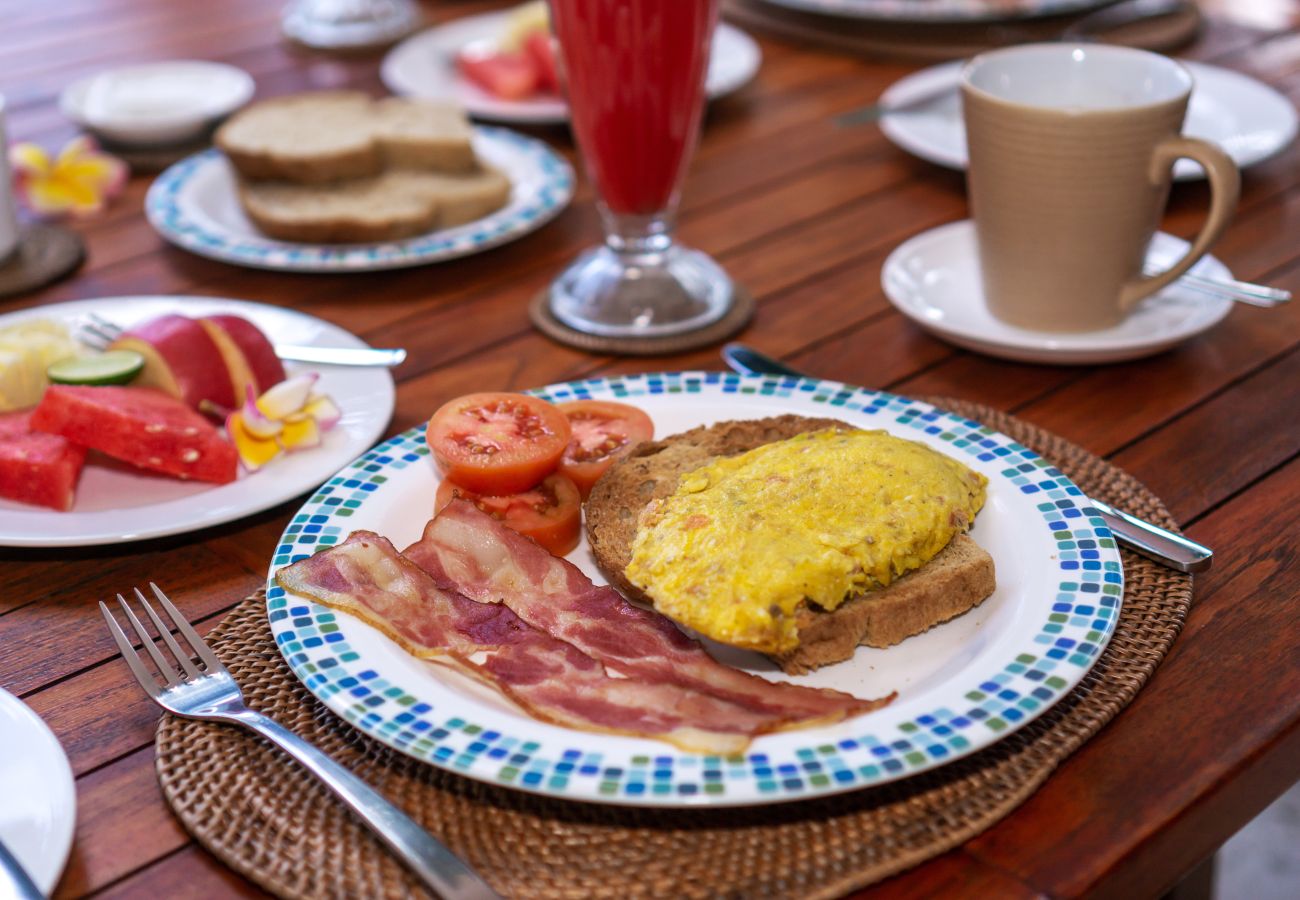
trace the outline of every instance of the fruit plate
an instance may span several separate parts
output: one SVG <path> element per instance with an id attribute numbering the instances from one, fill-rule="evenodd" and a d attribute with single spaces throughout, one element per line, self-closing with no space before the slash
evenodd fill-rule
<path id="1" fill-rule="evenodd" d="M 246 267 L 296 272 L 364 272 L 424 265 L 474 254 L 516 239 L 545 225 L 565 208 L 573 195 L 574 170 L 545 143 L 503 128 L 476 127 L 473 142 L 477 157 L 508 175 L 512 184 L 511 196 L 505 207 L 477 221 L 392 242 L 349 244 L 318 244 L 285 242 L 263 236 L 246 217 L 237 198 L 235 172 L 220 151 L 212 148 L 176 163 L 157 178 L 146 195 L 145 210 L 149 222 L 167 241 L 199 255 Z"/>
<path id="2" fill-rule="evenodd" d="M 389 370 L 286 363 L 286 373 L 320 372 L 319 389 L 331 395 L 342 409 L 341 423 L 324 435 L 323 446 L 280 456 L 255 473 L 241 471 L 235 483 L 208 485 L 150 474 L 93 454 L 83 471 L 72 510 L 63 513 L 0 499 L 0 546 L 58 547 L 114 544 L 188 532 L 231 521 L 271 507 L 318 487 L 344 464 L 373 445 L 387 426 L 394 407 L 394 384 Z M 125 328 L 170 312 L 196 316 L 227 312 L 249 319 L 275 342 L 326 347 L 366 347 L 366 343 L 342 328 L 303 313 L 246 301 L 190 296 L 134 296 L 77 301 L 38 307 L 0 317 L 0 326 L 30 318 L 48 318 L 65 323 L 73 333 L 91 312 Z"/>
<path id="3" fill-rule="evenodd" d="M 456 69 L 456 55 L 463 47 L 474 42 L 495 41 L 504 33 L 510 14 L 506 12 L 492 12 L 457 19 L 413 35 L 389 51 L 381 66 L 381 77 L 387 87 L 398 95 L 455 101 L 475 118 L 517 124 L 560 124 L 568 121 L 568 110 L 564 99 L 557 95 L 547 94 L 520 100 L 509 100 L 496 97 L 462 76 Z M 737 91 L 752 80 L 760 68 L 762 56 L 758 43 L 743 31 L 721 22 L 715 32 L 706 83 L 707 97 L 716 99 Z"/>
<path id="4" fill-rule="evenodd" d="M 548 400 L 612 399 L 635 404 L 651 415 L 660 436 L 716 421 L 794 413 L 832 417 L 930 444 L 989 476 L 988 500 L 971 534 L 996 560 L 998 588 L 973 611 L 886 650 L 859 648 L 853 659 L 791 680 L 762 656 L 705 644 L 719 659 L 767 678 L 835 688 L 866 698 L 898 691 L 898 699 L 882 710 L 829 726 L 759 736 L 742 755 L 723 757 L 684 752 L 659 741 L 578 731 L 533 720 L 475 684 L 410 657 L 376 629 L 279 588 L 274 571 L 362 528 L 378 531 L 400 548 L 419 537 L 439 479 L 417 428 L 372 449 L 329 481 L 292 519 L 270 564 L 267 605 L 276 642 L 292 670 L 317 697 L 356 728 L 411 756 L 473 779 L 560 798 L 637 806 L 735 806 L 797 800 L 875 785 L 931 769 L 979 750 L 1022 727 L 1067 693 L 1096 661 L 1117 623 L 1123 589 L 1121 561 L 1113 538 L 1079 489 L 1047 461 L 1000 433 L 906 398 L 820 380 L 711 373 L 670 373 L 591 380 L 555 385 L 532 392 Z M 603 582 L 585 542 L 568 557 L 594 579 Z"/>

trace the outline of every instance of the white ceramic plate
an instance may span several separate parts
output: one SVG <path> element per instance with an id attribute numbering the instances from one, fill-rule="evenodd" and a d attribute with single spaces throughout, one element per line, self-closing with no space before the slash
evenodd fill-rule
<path id="1" fill-rule="evenodd" d="M 60 94 L 60 109 L 72 121 L 110 141 L 133 146 L 163 145 L 195 138 L 212 124 L 246 104 L 254 93 L 255 85 L 251 76 L 242 69 L 221 63 L 193 60 L 182 60 L 152 63 L 113 69 L 75 81 Z"/>
<path id="2" fill-rule="evenodd" d="M 837 17 L 921 23 L 999 21 L 1075 13 L 1107 5 L 1116 0 L 763 0 L 774 5 Z"/>
<path id="3" fill-rule="evenodd" d="M 944 764 L 989 745 L 1039 715 L 1073 686 L 1093 664 L 1117 623 L 1123 576 L 1115 543 L 1080 491 L 1047 462 L 1002 434 L 904 398 L 819 380 L 708 373 L 670 373 L 576 381 L 534 392 L 548 400 L 615 399 L 636 404 L 650 415 L 660 436 L 720 420 L 794 413 L 835 418 L 919 440 L 951 454 L 990 477 L 988 500 L 971 534 L 996 560 L 998 587 L 977 609 L 889 649 L 859 648 L 853 659 L 792 680 L 763 657 L 731 649 L 721 658 L 768 678 L 836 688 L 867 698 L 899 691 L 895 702 L 882 710 L 830 726 L 760 736 L 745 754 L 727 758 L 685 752 L 659 741 L 577 731 L 533 720 L 467 680 L 412 658 L 375 628 L 268 584 L 268 613 L 278 646 L 304 684 L 341 717 L 378 739 L 420 759 L 487 782 L 576 800 L 658 806 L 758 804 L 800 799 L 889 781 Z M 333 478 L 291 521 L 267 574 L 363 528 L 385 534 L 400 548 L 419 537 L 439 481 L 420 430 L 414 429 L 376 448 Z M 584 541 L 569 557 L 593 578 L 604 582 Z M 348 499 L 358 503 L 345 517 L 337 512 Z"/>
<path id="4" fill-rule="evenodd" d="M 33 711 L 12 695 L 0 688 L 0 799 L 0 841 L 9 849 L 38 887 L 47 895 L 51 893 L 62 871 L 70 849 L 75 827 L 75 792 L 72 772 L 63 749 L 51 731 Z"/>
<path id="5" fill-rule="evenodd" d="M 362 272 L 422 265 L 474 254 L 516 239 L 541 227 L 561 212 L 573 195 L 573 169 L 545 143 L 502 128 L 476 127 L 473 146 L 480 159 L 504 172 L 512 182 L 511 198 L 504 207 L 475 222 L 393 242 L 358 244 L 313 244 L 278 241 L 262 235 L 246 217 L 237 199 L 235 173 L 223 155 L 215 148 L 188 158 L 167 169 L 153 182 L 144 201 L 149 222 L 166 240 L 197 254 L 241 266 L 286 271 L 313 272 Z"/>
<path id="6" fill-rule="evenodd" d="M 466 17 L 418 33 L 393 48 L 383 60 L 381 76 L 386 86 L 396 94 L 456 101 L 476 118 L 522 124 L 554 124 L 568 121 L 567 106 L 562 98 L 556 95 L 542 96 L 519 101 L 501 100 L 459 75 L 454 59 L 461 48 L 475 41 L 495 41 L 502 34 L 509 12 L 498 12 Z M 734 92 L 752 80 L 760 67 L 761 52 L 757 43 L 745 33 L 728 24 L 720 23 L 715 33 L 706 86 L 707 96 L 712 99 Z"/>
<path id="7" fill-rule="evenodd" d="M 1242 169 L 1256 164 L 1281 152 L 1297 137 L 1298 114 L 1289 100 L 1268 85 L 1238 72 L 1191 61 L 1179 60 L 1191 73 L 1195 83 L 1183 130 L 1185 135 L 1205 139 L 1222 147 Z M 879 123 L 883 133 L 896 145 L 914 155 L 947 168 L 965 170 L 968 160 L 958 85 L 962 61 L 929 67 L 899 80 L 881 95 L 880 102 L 886 105 L 904 104 L 913 98 L 928 96 L 951 87 L 933 100 L 914 109 L 885 115 Z M 1200 165 L 1183 158 L 1174 165 L 1174 180 L 1197 180 L 1205 177 Z"/>
<path id="8" fill-rule="evenodd" d="M 325 434 L 323 446 L 280 456 L 254 474 L 242 471 L 236 481 L 225 485 L 208 485 L 149 474 L 93 455 L 83 470 L 72 511 L 59 512 L 0 499 L 0 546 L 56 547 L 113 544 L 193 531 L 241 518 L 315 489 L 341 466 L 374 444 L 386 428 L 394 407 L 393 376 L 384 368 L 351 368 L 286 362 L 287 373 L 320 372 L 319 389 L 331 395 L 344 413 L 339 425 Z M 182 296 L 136 296 L 78 301 L 38 307 L 0 317 L 0 326 L 29 318 L 54 318 L 74 329 L 91 312 L 125 327 L 168 313 L 196 316 L 220 312 L 234 313 L 252 321 L 275 342 L 328 347 L 366 347 L 366 343 L 345 330 L 313 316 L 268 305 L 228 299 Z"/>
<path id="9" fill-rule="evenodd" d="M 1176 283 L 1141 302 L 1132 314 L 1116 327 L 1085 333 L 1036 332 L 1003 323 L 990 314 L 984 301 L 973 221 L 965 220 L 934 228 L 910 239 L 893 251 L 882 268 L 882 286 L 893 305 L 920 326 L 957 345 L 991 355 L 1024 362 L 1072 365 L 1112 363 L 1162 352 L 1217 325 L 1231 311 L 1232 301 L 1198 292 Z M 1148 251 L 1148 263 L 1167 268 L 1187 250 L 1187 243 L 1170 235 L 1157 232 Z M 1213 256 L 1205 256 L 1192 267 L 1192 273 L 1219 279 L 1231 279 L 1230 270 Z"/>

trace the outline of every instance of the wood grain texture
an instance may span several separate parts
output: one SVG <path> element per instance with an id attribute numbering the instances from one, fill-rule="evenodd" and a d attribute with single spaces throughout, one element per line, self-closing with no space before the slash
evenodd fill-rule
<path id="1" fill-rule="evenodd" d="M 717 256 L 758 300 L 758 314 L 742 338 L 815 374 L 913 394 L 947 394 L 1015 412 L 1116 461 L 1152 487 L 1192 535 L 1217 549 L 1216 567 L 1196 581 L 1195 608 L 1173 652 L 1138 699 L 1011 817 L 964 847 L 862 893 L 860 897 L 1158 895 L 1300 775 L 1300 666 L 1293 648 L 1300 564 L 1294 544 L 1300 500 L 1300 306 L 1268 311 L 1238 308 L 1212 333 L 1150 360 L 1102 368 L 1021 365 L 973 355 L 930 337 L 892 310 L 879 286 L 880 267 L 893 246 L 922 230 L 967 215 L 963 178 L 901 154 L 874 128 L 837 129 L 831 117 L 870 102 L 909 69 L 763 41 L 764 66 L 756 83 L 711 108 L 679 216 L 683 239 Z M 245 520 L 193 535 L 116 547 L 75 550 L 0 550 L 0 686 L 20 694 L 47 720 L 69 753 L 78 782 L 78 836 L 58 896 L 156 897 L 265 896 L 192 843 L 162 803 L 154 774 L 152 740 L 159 713 L 137 690 L 103 628 L 95 602 L 154 579 L 204 631 L 261 582 L 277 537 L 300 501 L 294 500 Z M 72 224 L 87 240 L 90 260 L 77 277 L 36 294 L 0 302 L 0 312 L 76 298 L 154 292 L 256 299 L 324 317 L 376 343 L 407 346 L 390 434 L 419 423 L 443 400 L 471 390 L 522 388 L 585 375 L 671 368 L 721 368 L 714 351 L 638 361 L 587 355 L 554 345 L 528 327 L 525 304 L 570 257 L 599 238 L 599 221 L 584 181 L 573 206 L 545 229 L 506 247 L 435 267 L 354 277 L 294 275 L 238 269 L 175 250 L 153 233 L 140 210 L 150 179 L 139 176 L 104 215 Z M 346 85 L 381 94 L 376 58 L 328 58 L 291 48 L 276 33 L 279 5 L 257 0 L 147 2 L 143 0 L 65 0 L 57 4 L 0 0 L 0 70 L 11 138 L 57 146 L 76 132 L 57 110 L 57 93 L 74 79 L 122 63 L 195 56 L 232 62 L 255 75 L 259 96 Z M 1215 252 L 1240 276 L 1300 289 L 1300 148 L 1246 172 L 1238 216 Z M 1216 2 L 1210 26 L 1187 55 L 1251 73 L 1300 100 L 1300 22 L 1284 16 L 1263 28 L 1237 5 Z M 1196 232 L 1207 200 L 1203 185 L 1177 187 L 1162 228 L 1183 237 Z M 475 1 L 424 5 L 431 20 L 450 18 L 501 4 Z M 532 129 L 573 160 L 564 129 Z"/>

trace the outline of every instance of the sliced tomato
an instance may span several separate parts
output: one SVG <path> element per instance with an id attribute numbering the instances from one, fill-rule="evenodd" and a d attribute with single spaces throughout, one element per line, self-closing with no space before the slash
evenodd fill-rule
<path id="1" fill-rule="evenodd" d="M 559 82 L 553 44 L 549 31 L 534 30 L 528 34 L 523 43 L 523 50 L 531 58 L 537 78 L 537 87 L 539 91 L 559 92 Z"/>
<path id="2" fill-rule="evenodd" d="M 514 494 L 531 488 L 556 469 L 571 437 L 569 421 L 557 407 L 540 399 L 516 393 L 476 393 L 462 396 L 443 405 L 429 421 L 427 439 L 438 466 L 450 479 L 474 492 L 492 495 Z"/>
<path id="3" fill-rule="evenodd" d="M 457 67 L 464 76 L 486 91 L 503 100 L 520 100 L 533 96 L 539 89 L 539 72 L 531 55 L 527 51 L 506 52 L 472 43 L 457 54 Z"/>
<path id="4" fill-rule="evenodd" d="M 568 419 L 573 434 L 560 462 L 560 473 L 572 479 L 585 499 L 594 484 L 616 459 L 637 444 L 653 437 L 653 423 L 649 416 L 637 407 L 611 401 L 580 400 L 558 405 Z"/>
<path id="5" fill-rule="evenodd" d="M 532 539 L 556 556 L 564 556 L 576 547 L 580 537 L 581 501 L 577 488 L 572 481 L 558 474 L 553 474 L 544 479 L 539 485 L 527 491 L 501 496 L 483 495 L 464 488 L 445 478 L 436 493 L 435 512 L 439 511 L 457 497 L 473 502 L 479 509 L 499 520 L 515 531 Z"/>

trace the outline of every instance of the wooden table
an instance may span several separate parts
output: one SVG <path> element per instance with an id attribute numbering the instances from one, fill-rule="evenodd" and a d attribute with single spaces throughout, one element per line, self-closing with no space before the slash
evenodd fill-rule
<path id="1" fill-rule="evenodd" d="M 743 339 L 823 376 L 913 394 L 944 394 L 981 401 L 1051 429 L 1128 469 L 1162 497 L 1187 533 L 1218 551 L 1214 569 L 1196 580 L 1194 610 L 1169 656 L 1134 702 L 1014 814 L 965 846 L 868 892 L 874 896 L 1157 895 L 1174 883 L 1300 776 L 1300 656 L 1296 648 L 1300 563 L 1300 306 L 1267 311 L 1238 307 L 1215 331 L 1155 359 L 1098 369 L 1016 365 L 964 352 L 929 337 L 892 310 L 878 286 L 881 261 L 903 238 L 966 214 L 962 178 L 903 155 L 871 128 L 836 130 L 829 117 L 872 100 L 909 66 L 869 63 L 766 40 L 758 82 L 713 108 L 685 193 L 681 237 L 715 255 L 759 300 L 759 313 Z M 0 684 L 36 708 L 63 742 L 78 780 L 78 830 L 59 895 L 203 897 L 260 893 L 189 840 L 161 799 L 152 766 L 157 709 L 142 696 L 110 643 L 94 601 L 153 579 L 164 582 L 185 613 L 206 629 L 261 584 L 273 546 L 297 500 L 229 526 L 167 540 L 81 550 L 0 550 Z M 559 347 L 529 328 L 525 303 L 576 251 L 598 239 L 598 221 L 586 186 L 558 221 L 517 243 L 463 261 L 397 273 L 341 277 L 299 276 L 240 269 L 201 259 L 164 244 L 140 214 L 148 177 L 138 177 L 104 216 L 75 225 L 88 241 L 90 261 L 74 279 L 35 295 L 0 303 L 0 312 L 67 299 L 145 293 L 207 294 L 248 298 L 300 309 L 336 322 L 375 344 L 409 347 L 390 433 L 421 423 L 443 400 L 470 390 L 520 388 L 591 374 L 721 366 L 715 350 L 651 361 L 594 357 Z M 292 50 L 277 37 L 277 3 L 119 0 L 1 1 L 0 85 L 9 100 L 11 137 L 56 146 L 73 134 L 56 109 L 57 91 L 77 77 L 115 64 L 201 56 L 240 65 L 256 76 L 261 96 L 348 84 L 379 92 L 376 59 L 332 59 Z M 1240 212 L 1216 252 L 1241 277 L 1300 289 L 1300 146 L 1246 174 Z M 1275 33 L 1219 16 L 1188 55 L 1257 75 L 1300 99 L 1300 40 L 1294 3 L 1280 2 Z M 1197 229 L 1207 197 L 1203 185 L 1177 187 L 1164 228 L 1186 238 Z M 435 17 L 476 10 L 471 3 L 429 8 Z M 566 133 L 542 133 L 571 155 Z M 1269 4 L 1240 4 L 1254 17 Z"/>

